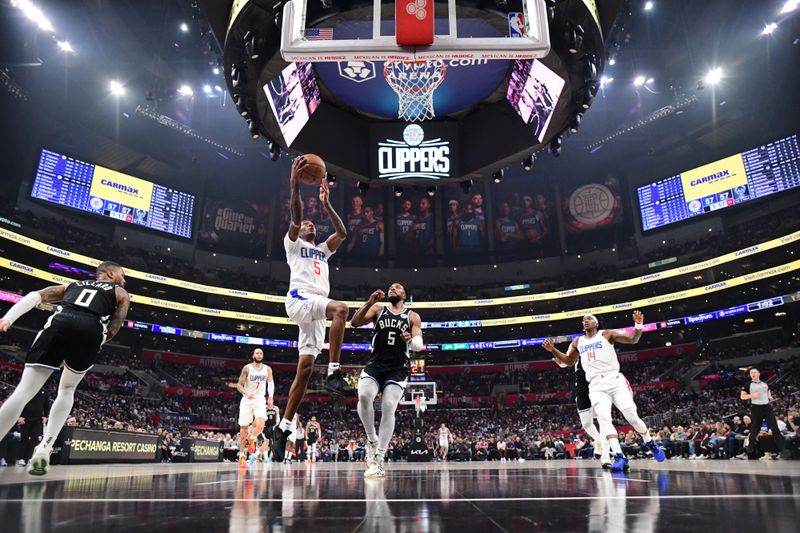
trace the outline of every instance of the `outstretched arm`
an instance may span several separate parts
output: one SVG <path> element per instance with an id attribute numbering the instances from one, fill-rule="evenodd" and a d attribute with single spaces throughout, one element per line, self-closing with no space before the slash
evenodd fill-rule
<path id="1" fill-rule="evenodd" d="M 34 291 L 29 293 L 8 310 L 4 317 L 0 321 L 0 332 L 4 332 L 8 331 L 15 321 L 41 303 L 51 303 L 63 300 L 66 285 L 57 285 L 48 287 L 39 291 Z"/>
<path id="2" fill-rule="evenodd" d="M 116 287 L 115 292 L 117 301 L 117 305 L 111 317 L 107 330 L 104 342 L 106 342 L 115 336 L 119 331 L 127 315 L 130 304 L 130 297 L 127 292 L 122 287 Z"/>
<path id="3" fill-rule="evenodd" d="M 299 189 L 299 177 L 306 165 L 306 161 L 304 156 L 299 156 L 293 161 L 291 170 L 290 185 L 291 192 L 290 199 L 291 222 L 288 231 L 288 236 L 291 241 L 296 241 L 299 235 L 300 225 L 302 221 L 303 211 L 303 207 Z"/>
<path id="4" fill-rule="evenodd" d="M 575 339 L 571 342 L 566 354 L 557 349 L 554 345 L 552 339 L 546 339 L 543 344 L 543 348 L 553 355 L 558 361 L 560 361 L 567 366 L 574 366 L 578 360 L 579 354 L 577 349 Z"/>
<path id="5" fill-rule="evenodd" d="M 635 330 L 629 335 L 621 334 L 615 331 L 606 331 L 607 339 L 611 342 L 618 342 L 622 344 L 637 344 L 642 334 L 643 322 L 644 321 L 643 314 L 639 311 L 634 311 L 633 316 Z"/>
<path id="6" fill-rule="evenodd" d="M 377 302 L 382 301 L 385 297 L 385 292 L 379 289 L 373 292 L 367 302 L 358 309 L 350 321 L 351 327 L 359 327 L 373 321 L 377 316 L 380 311 L 380 307 Z"/>
<path id="7" fill-rule="evenodd" d="M 273 402 L 275 386 L 273 378 L 272 368 L 267 367 L 268 392 L 268 408 L 273 408 Z"/>
<path id="8" fill-rule="evenodd" d="M 320 193 L 319 197 L 321 202 L 329 212 L 332 224 L 334 228 L 334 233 L 327 238 L 326 243 L 331 252 L 335 252 L 347 237 L 347 231 L 345 226 L 338 214 L 333 207 L 330 201 L 330 194 L 328 181 L 324 178 L 320 186 Z"/>

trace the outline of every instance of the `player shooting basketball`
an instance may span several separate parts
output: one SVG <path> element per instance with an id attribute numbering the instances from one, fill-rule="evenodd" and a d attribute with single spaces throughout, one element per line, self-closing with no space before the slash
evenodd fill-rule
<path id="1" fill-rule="evenodd" d="M 327 318 L 331 320 L 328 374 L 325 385 L 328 390 L 338 395 L 351 396 L 356 392 L 345 381 L 339 368 L 340 355 L 348 309 L 345 303 L 327 298 L 330 290 L 328 261 L 347 237 L 347 230 L 330 202 L 328 184 L 324 178 L 320 181 L 319 196 L 320 202 L 330 215 L 336 232 L 324 242 L 316 245 L 316 228 L 312 221 L 303 219 L 303 205 L 300 194 L 300 181 L 307 169 L 308 161 L 305 156 L 300 156 L 293 161 L 290 181 L 291 195 L 290 199 L 291 223 L 284 239 L 287 261 L 291 271 L 289 289 L 285 304 L 288 317 L 298 324 L 299 332 L 298 343 L 299 361 L 283 418 L 273 433 L 273 457 L 276 462 L 283 461 L 286 442 L 290 433 L 291 422 L 303 398 L 313 370 L 313 364 L 323 345 Z"/>

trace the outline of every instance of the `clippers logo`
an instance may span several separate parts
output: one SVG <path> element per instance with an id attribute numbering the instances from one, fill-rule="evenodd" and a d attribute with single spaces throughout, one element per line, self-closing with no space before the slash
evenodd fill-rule
<path id="1" fill-rule="evenodd" d="M 450 142 L 439 138 L 424 141 L 424 130 L 418 124 L 409 124 L 402 133 L 403 141 L 389 139 L 378 143 L 378 178 L 391 180 L 407 178 L 419 178 L 438 179 L 450 177 Z"/>
<path id="2" fill-rule="evenodd" d="M 414 0 L 408 2 L 405 9 L 408 14 L 415 16 L 418 20 L 422 21 L 426 18 L 428 13 L 426 9 L 427 5 L 427 0 Z"/>
<path id="3" fill-rule="evenodd" d="M 343 62 L 338 62 L 339 76 L 357 83 L 362 83 L 370 80 L 376 78 L 376 70 L 373 62 L 367 61 L 347 61 Z"/>

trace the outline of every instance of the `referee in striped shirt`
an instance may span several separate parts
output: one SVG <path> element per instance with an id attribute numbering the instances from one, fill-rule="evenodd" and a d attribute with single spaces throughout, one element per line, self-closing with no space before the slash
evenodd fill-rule
<path id="1" fill-rule="evenodd" d="M 782 452 L 784 441 L 775 416 L 769 402 L 774 400 L 767 384 L 760 380 L 760 371 L 753 367 L 749 372 L 750 380 L 742 388 L 740 395 L 741 400 L 751 401 L 751 422 L 750 435 L 747 450 L 748 454 L 752 454 L 763 422 L 766 421 L 772 434 L 772 438 L 778 453 Z"/>

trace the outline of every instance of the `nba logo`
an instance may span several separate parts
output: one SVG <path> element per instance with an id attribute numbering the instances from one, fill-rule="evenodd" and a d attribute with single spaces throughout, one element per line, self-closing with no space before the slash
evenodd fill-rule
<path id="1" fill-rule="evenodd" d="M 522 37 L 525 35 L 524 20 L 524 14 L 521 12 L 512 12 L 508 13 L 509 31 L 509 37 L 516 38 Z"/>

